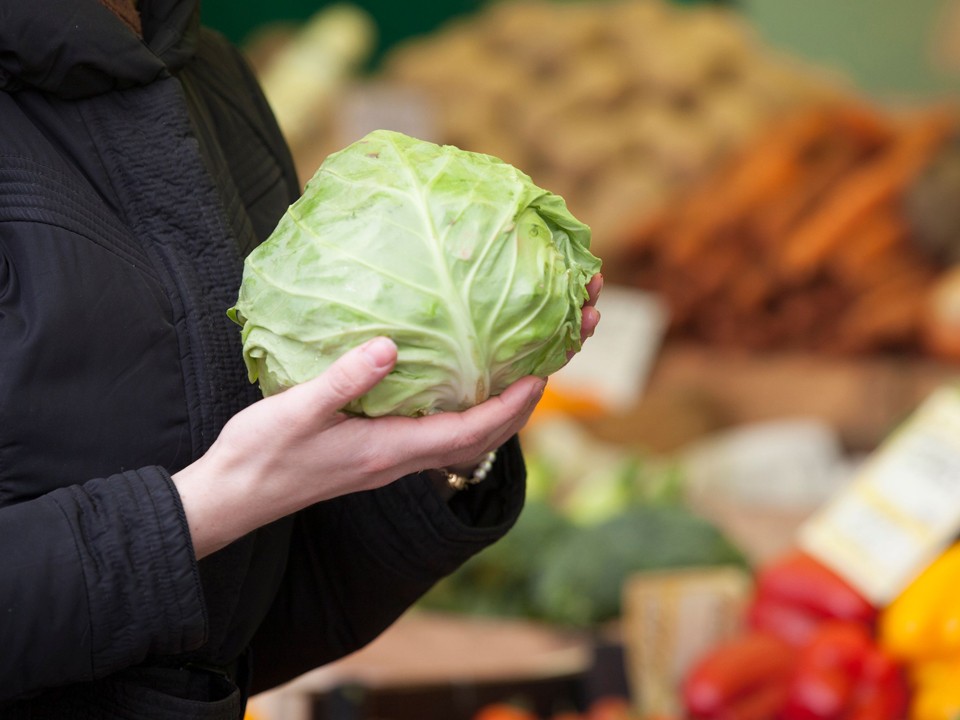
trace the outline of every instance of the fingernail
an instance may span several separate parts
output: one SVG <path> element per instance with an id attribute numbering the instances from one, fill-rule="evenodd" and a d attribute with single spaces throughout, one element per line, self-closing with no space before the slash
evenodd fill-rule
<path id="1" fill-rule="evenodd" d="M 362 354 L 366 357 L 373 367 L 378 368 L 384 367 L 392 363 L 396 354 L 396 346 L 392 341 L 384 337 L 377 337 L 367 342 L 361 349 Z"/>
<path id="2" fill-rule="evenodd" d="M 546 385 L 546 380 L 540 380 L 534 387 L 533 391 L 531 394 L 531 401 L 534 403 L 539 402 L 544 393 Z"/>

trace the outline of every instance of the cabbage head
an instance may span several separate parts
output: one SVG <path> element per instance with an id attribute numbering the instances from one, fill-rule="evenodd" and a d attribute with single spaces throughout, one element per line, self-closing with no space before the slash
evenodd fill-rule
<path id="1" fill-rule="evenodd" d="M 227 314 L 242 327 L 243 354 L 250 378 L 267 396 L 319 375 L 342 353 L 376 336 L 388 336 L 398 345 L 398 364 L 380 384 L 343 410 L 362 415 L 419 415 L 470 408 L 526 375 L 547 376 L 565 365 L 567 352 L 580 349 L 581 307 L 587 297 L 585 285 L 600 268 L 600 261 L 589 252 L 590 229 L 571 215 L 562 198 L 536 186 L 526 174 L 497 158 L 418 140 L 393 131 L 378 130 L 328 157 L 305 187 L 303 195 L 291 205 L 270 237 L 246 258 L 238 302 Z"/>

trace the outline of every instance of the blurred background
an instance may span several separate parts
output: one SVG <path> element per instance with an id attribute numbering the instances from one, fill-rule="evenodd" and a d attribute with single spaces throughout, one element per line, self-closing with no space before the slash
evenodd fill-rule
<path id="1" fill-rule="evenodd" d="M 328 155 L 380 127 L 502 158 L 565 199 L 572 212 L 593 228 L 593 252 L 604 260 L 603 323 L 582 354 L 553 380 L 524 437 L 530 472 L 530 499 L 516 530 L 438 588 L 371 648 L 253 701 L 250 714 L 261 720 L 471 720 L 492 703 L 509 700 L 540 718 L 581 717 L 601 698 L 625 698 L 634 717 L 685 717 L 680 681 L 711 644 L 743 631 L 758 572 L 794 549 L 803 527 L 840 498 L 933 392 L 954 385 L 960 360 L 960 0 L 730 0 L 719 2 L 652 0 L 428 0 L 343 2 L 203 0 L 203 21 L 240 45 L 263 84 L 305 183 Z"/>
<path id="2" fill-rule="evenodd" d="M 850 0 L 840 4 L 823 0 L 800 3 L 724 0 L 725 5 L 733 5 L 770 43 L 818 62 L 833 64 L 850 73 L 865 90 L 885 95 L 934 96 L 950 92 L 957 83 L 956 67 L 950 67 L 948 56 L 935 57 L 949 45 L 952 4 L 949 0 L 917 0 L 908 4 L 891 0 Z M 453 18 L 475 14 L 485 6 L 484 0 L 448 0 L 442 3 L 412 0 L 400 6 L 381 0 L 362 0 L 353 4 L 370 15 L 378 30 L 370 62 L 377 62 L 388 49 L 407 39 L 432 33 Z M 278 0 L 268 3 L 203 0 L 203 20 L 239 45 L 248 42 L 264 29 L 276 24 L 297 25 L 336 3 L 313 0 Z"/>

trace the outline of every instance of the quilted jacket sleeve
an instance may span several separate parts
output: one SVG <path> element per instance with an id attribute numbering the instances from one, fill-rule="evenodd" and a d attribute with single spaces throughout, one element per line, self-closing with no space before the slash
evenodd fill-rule
<path id="1" fill-rule="evenodd" d="M 3 702 L 46 688 L 100 677 L 141 660 L 149 653 L 176 653 L 201 644 L 206 634 L 206 618 L 197 570 L 183 512 L 169 476 L 160 468 L 150 467 L 55 490 L 39 498 L 0 509 L 0 629 L 0 707 Z"/>
<path id="2" fill-rule="evenodd" d="M 502 447 L 492 474 L 482 484 L 468 490 L 447 505 L 424 476 L 409 476 L 379 490 L 349 495 L 311 507 L 297 518 L 285 580 L 269 615 L 253 642 L 253 692 L 263 691 L 352 652 L 375 638 L 439 580 L 472 556 L 504 535 L 517 519 L 523 504 L 525 471 L 517 438 Z"/>

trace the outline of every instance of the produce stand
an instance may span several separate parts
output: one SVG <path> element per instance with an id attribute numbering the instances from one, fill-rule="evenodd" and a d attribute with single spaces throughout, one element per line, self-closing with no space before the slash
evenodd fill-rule
<path id="1" fill-rule="evenodd" d="M 428 598 L 366 649 L 253 701 L 258 720 L 477 720 L 483 707 L 512 701 L 541 720 L 590 720 L 589 701 L 607 695 L 628 696 L 639 720 L 660 712 L 670 720 L 713 720 L 729 708 L 694 710 L 683 684 L 714 649 L 761 658 L 755 684 L 781 692 L 803 640 L 752 643 L 755 628 L 790 634 L 764 613 L 818 604 L 795 594 L 804 579 L 825 598 L 844 595 L 862 614 L 851 618 L 819 606 L 817 621 L 850 621 L 857 631 L 839 639 L 860 649 L 860 665 L 895 646 L 879 631 L 893 598 L 870 598 L 810 542 L 801 563 L 792 555 L 811 531 L 927 400 L 960 378 L 960 121 L 952 102 L 915 77 L 921 59 L 910 58 L 911 81 L 928 93 L 913 99 L 888 76 L 850 75 L 771 45 L 778 11 L 773 3 L 686 3 L 682 14 L 662 0 L 612 0 L 604 3 L 519 0 L 478 6 L 382 51 L 369 15 L 338 10 L 314 15 L 311 30 L 343 41 L 319 54 L 287 25 L 249 46 L 305 183 L 326 155 L 380 126 L 503 158 L 567 201 L 572 212 L 592 226 L 608 289 L 654 296 L 667 307 L 664 327 L 645 336 L 650 362 L 594 364 L 593 375 L 639 369 L 618 398 L 553 383 L 523 437 L 531 478 L 525 520 L 552 504 L 565 528 L 597 542 L 594 565 L 617 569 L 603 605 L 569 566 L 549 579 L 585 606 L 547 602 L 537 557 L 562 565 L 546 541 L 555 524 L 518 526 L 492 550 L 439 588 L 443 613 Z M 915 708 L 896 695 L 909 679 L 909 696 L 930 703 L 922 678 L 960 678 L 952 653 L 934 658 L 900 636 L 895 679 L 884 684 L 885 710 L 859 716 L 866 720 L 952 720 L 953 716 Z M 668 528 L 663 536 L 631 536 L 633 558 L 601 530 L 638 506 L 652 513 L 642 521 Z M 952 467 L 953 448 L 937 446 L 931 456 L 907 455 L 896 468 L 901 482 L 926 488 L 923 467 Z M 285 71 L 309 56 L 324 63 L 323 81 L 306 91 L 288 84 Z M 831 26 L 829 37 L 853 35 L 846 54 L 882 47 L 883 26 L 855 32 Z M 791 45 L 822 50 L 818 24 L 793 22 L 803 7 L 789 10 Z M 607 321 L 603 352 L 634 351 L 638 339 Z M 941 3 L 926 0 L 911 9 L 917 22 L 932 23 Z M 852 1 L 843 16 L 883 17 L 882 7 Z M 651 615 L 649 590 L 662 582 L 673 598 Z M 949 542 L 944 534 L 923 547 L 931 563 Z M 684 646 L 649 652 L 659 631 Z M 702 552 L 719 537 L 739 554 Z M 942 692 L 943 707 L 960 711 L 960 693 Z M 752 718 L 780 720 L 781 706 Z M 691 516 L 718 535 L 691 530 Z M 374 54 L 379 65 L 372 75 L 363 70 Z M 889 14 L 903 24 L 906 11 L 899 6 Z M 871 97 L 856 81 L 888 95 Z"/>

